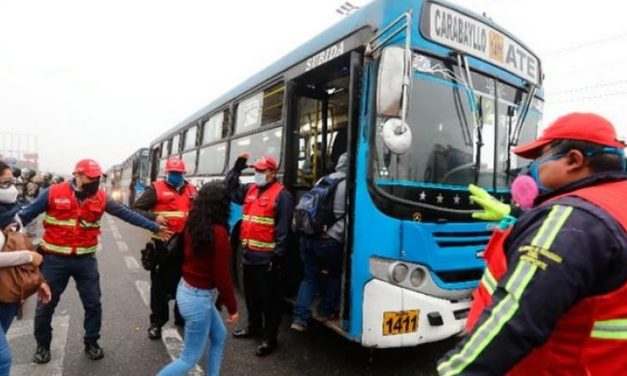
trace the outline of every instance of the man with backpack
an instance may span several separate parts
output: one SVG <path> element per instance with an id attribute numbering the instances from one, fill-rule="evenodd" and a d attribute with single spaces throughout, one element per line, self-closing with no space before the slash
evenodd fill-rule
<path id="1" fill-rule="evenodd" d="M 294 210 L 293 230 L 301 236 L 301 255 L 304 265 L 304 274 L 299 289 L 294 310 L 294 318 L 291 328 L 301 332 L 306 330 L 308 322 L 312 315 L 310 306 L 319 288 L 322 294 L 322 300 L 318 308 L 318 320 L 327 321 L 337 316 L 341 287 L 342 261 L 345 227 L 345 212 L 346 174 L 348 166 L 348 158 L 347 153 L 343 153 L 339 158 L 335 168 L 335 172 L 321 178 L 311 190 L 302 196 Z"/>

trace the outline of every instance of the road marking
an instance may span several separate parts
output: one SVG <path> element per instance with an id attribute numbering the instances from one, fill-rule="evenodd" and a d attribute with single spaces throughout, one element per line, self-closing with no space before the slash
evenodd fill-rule
<path id="1" fill-rule="evenodd" d="M 128 252 L 129 250 L 127 244 L 123 241 L 120 240 L 116 241 L 118 248 L 121 252 Z"/>
<path id="2" fill-rule="evenodd" d="M 137 261 L 134 257 L 130 256 L 125 256 L 125 261 L 126 265 L 129 270 L 138 270 L 140 267 L 139 263 Z"/>
<path id="3" fill-rule="evenodd" d="M 119 240 L 123 239 L 117 227 L 113 226 L 111 228 L 114 239 Z"/>
<path id="4" fill-rule="evenodd" d="M 70 320 L 69 315 L 57 315 L 53 317 L 52 324 L 54 329 L 54 333 L 51 345 L 51 361 L 46 364 L 37 364 L 32 362 L 32 352 L 13 351 L 13 364 L 11 368 L 11 376 L 59 376 L 63 375 L 63 364 Z M 34 319 L 14 321 L 7 334 L 7 339 L 13 348 L 12 342 L 23 344 L 18 340 L 24 337 L 32 337 L 33 333 Z"/>
<path id="5" fill-rule="evenodd" d="M 144 301 L 145 305 L 149 307 L 150 305 L 150 283 L 146 281 L 140 280 L 136 280 L 135 283 L 136 287 L 140 294 L 143 301 Z"/>
<path id="6" fill-rule="evenodd" d="M 172 327 L 162 327 L 162 340 L 166 347 L 167 351 L 170 356 L 172 360 L 174 360 L 179 357 L 182 351 L 183 345 L 183 341 L 181 337 L 176 329 Z M 187 375 L 198 376 L 204 375 L 203 370 L 196 364 L 190 371 L 188 371 Z"/>

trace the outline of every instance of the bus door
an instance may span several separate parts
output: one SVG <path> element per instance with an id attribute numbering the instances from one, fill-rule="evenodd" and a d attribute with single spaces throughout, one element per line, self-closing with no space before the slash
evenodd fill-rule
<path id="1" fill-rule="evenodd" d="M 342 319 L 348 319 L 348 307 L 350 288 L 350 256 L 352 240 L 351 230 L 352 216 L 351 204 L 353 195 L 352 178 L 354 169 L 354 160 L 351 156 L 355 149 L 354 134 L 357 127 L 359 81 L 361 76 L 362 54 L 357 52 L 351 52 L 288 81 L 287 102 L 288 106 L 286 148 L 285 181 L 295 195 L 295 202 L 307 191 L 313 187 L 320 178 L 333 172 L 341 154 L 348 152 L 350 161 L 347 175 L 346 236 L 344 255 L 341 314 Z M 343 330 L 341 321 L 327 323 L 337 329 Z"/>
<path id="2" fill-rule="evenodd" d="M 150 150 L 150 182 L 153 182 L 157 180 L 159 172 L 160 162 L 160 158 L 162 153 L 160 144 L 159 146 L 156 146 Z"/>

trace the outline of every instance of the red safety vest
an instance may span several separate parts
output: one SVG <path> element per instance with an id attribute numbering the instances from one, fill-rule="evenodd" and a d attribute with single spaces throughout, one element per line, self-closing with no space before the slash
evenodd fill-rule
<path id="1" fill-rule="evenodd" d="M 542 346 L 534 350 L 518 363 L 507 375 L 532 375 L 617 375 L 627 373 L 627 282 L 621 288 L 603 295 L 586 298 L 579 302 L 561 317 L 547 342 Z M 496 231 L 489 243 L 485 255 L 487 265 L 485 273 L 478 288 L 473 294 L 473 300 L 467 326 L 468 332 L 473 328 L 484 309 L 492 303 L 491 295 L 507 269 L 507 260 L 503 245 L 509 231 Z M 608 213 L 627 231 L 627 201 L 625 197 L 627 190 L 627 181 L 602 184 L 580 189 L 552 199 L 551 201 L 567 196 L 575 196 L 592 203 Z"/>
<path id="2" fill-rule="evenodd" d="M 82 255 L 97 252 L 98 238 L 100 231 L 100 220 L 105 210 L 106 202 L 106 192 L 100 188 L 96 194 L 85 199 L 80 204 L 76 197 L 73 188 L 69 182 L 51 185 L 49 189 L 48 207 L 44 220 L 44 233 L 42 238 L 41 245 L 45 252 L 67 255 Z"/>
<path id="3" fill-rule="evenodd" d="M 275 182 L 269 187 L 261 192 L 256 184 L 251 184 L 247 192 L 244 200 L 242 220 L 240 236 L 242 246 L 254 251 L 263 252 L 273 252 L 276 245 L 275 240 L 275 204 L 280 193 L 285 188 L 281 183 Z"/>
<path id="4" fill-rule="evenodd" d="M 167 183 L 163 180 L 159 180 L 154 183 L 156 198 L 156 203 L 152 209 L 153 213 L 167 218 L 168 222 L 168 228 L 175 233 L 179 233 L 183 231 L 189 211 L 191 208 L 192 202 L 197 193 L 196 189 L 192 184 L 186 183 L 181 193 Z M 153 233 L 152 237 L 156 239 L 161 240 L 157 233 Z"/>

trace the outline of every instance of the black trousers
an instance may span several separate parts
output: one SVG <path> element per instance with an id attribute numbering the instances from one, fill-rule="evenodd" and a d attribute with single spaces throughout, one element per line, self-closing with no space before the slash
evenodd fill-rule
<path id="1" fill-rule="evenodd" d="M 244 265 L 244 292 L 248 315 L 248 328 L 252 331 L 263 330 L 263 340 L 269 341 L 276 340 L 280 323 L 281 315 L 281 305 L 280 282 L 279 275 L 276 270 L 271 270 L 268 265 Z"/>
<path id="2" fill-rule="evenodd" d="M 151 310 L 150 319 L 151 325 L 163 326 L 169 319 L 169 301 L 175 299 L 176 293 L 176 289 L 181 277 L 180 263 L 176 256 L 166 256 L 166 251 L 163 242 L 155 241 L 155 247 L 158 257 L 157 265 L 150 273 L 151 286 L 150 291 L 150 306 Z M 178 310 L 178 308 L 175 303 L 174 313 L 176 321 L 184 321 Z"/>

